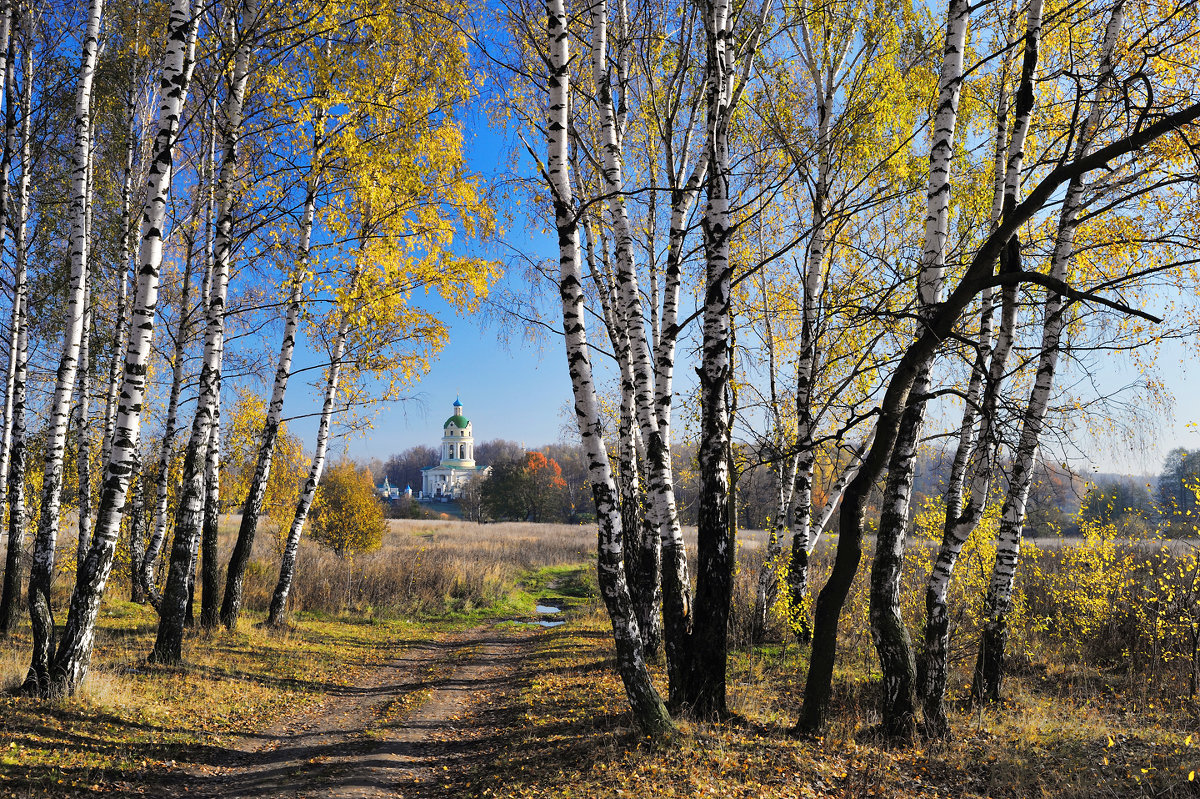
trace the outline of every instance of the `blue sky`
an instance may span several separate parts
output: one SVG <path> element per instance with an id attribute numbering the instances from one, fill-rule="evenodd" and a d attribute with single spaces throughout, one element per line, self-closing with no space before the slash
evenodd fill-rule
<path id="1" fill-rule="evenodd" d="M 534 447 L 560 440 L 564 423 L 574 424 L 569 411 L 571 392 L 561 339 L 545 335 L 539 344 L 530 344 L 522 329 L 502 328 L 481 314 L 464 316 L 454 315 L 438 300 L 432 299 L 451 328 L 449 341 L 427 375 L 412 389 L 410 400 L 380 409 L 372 431 L 335 444 L 335 450 L 359 459 L 386 458 L 415 445 L 437 445 L 442 423 L 456 397 L 461 398 L 478 442 L 500 437 Z M 1200 432 L 1193 424 L 1200 421 L 1200 377 L 1195 376 L 1195 348 L 1173 343 L 1165 345 L 1159 361 L 1160 376 L 1174 400 L 1174 410 L 1132 406 L 1145 422 L 1133 439 L 1091 432 L 1080 422 L 1073 443 L 1085 454 L 1072 465 L 1081 471 L 1156 474 L 1166 453 L 1177 445 L 1200 450 Z M 469 117 L 467 142 L 471 167 L 489 179 L 503 176 L 506 168 L 504 135 L 493 129 L 478 106 Z M 1126 355 L 1111 353 L 1094 358 L 1094 383 L 1107 393 L 1136 382 L 1139 376 Z M 554 257 L 554 242 L 549 233 L 523 230 L 526 219 L 513 219 L 506 237 L 508 245 L 536 258 Z M 686 349 L 681 347 L 679 375 L 685 382 L 692 373 Z M 307 423 L 294 428 L 310 440 Z M 503 257 L 503 252 L 494 247 L 482 254 Z M 516 270 L 503 280 L 520 281 Z M 1045 457 L 1059 459 L 1061 454 L 1047 450 Z M 1079 379 L 1078 372 L 1063 379 Z M 676 390 L 689 390 L 686 382 Z"/>

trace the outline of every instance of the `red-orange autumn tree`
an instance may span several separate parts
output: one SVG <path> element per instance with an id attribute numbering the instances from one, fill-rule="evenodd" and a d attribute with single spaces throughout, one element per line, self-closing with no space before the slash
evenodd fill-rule
<path id="1" fill-rule="evenodd" d="M 485 514 L 495 519 L 510 519 L 540 522 L 562 520 L 569 512 L 566 496 L 566 485 L 559 463 L 540 452 L 532 451 L 526 453 L 521 459 L 493 465 L 491 473 L 482 488 L 482 504 Z"/>

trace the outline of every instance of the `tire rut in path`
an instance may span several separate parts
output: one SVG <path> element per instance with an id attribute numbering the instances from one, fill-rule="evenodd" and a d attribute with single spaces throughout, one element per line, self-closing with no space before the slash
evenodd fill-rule
<path id="1" fill-rule="evenodd" d="M 398 659 L 374 669 L 360 686 L 326 699 L 316 710 L 282 720 L 261 736 L 245 740 L 216 773 L 190 781 L 189 795 L 227 799 L 334 799 L 423 796 L 467 753 L 452 743 L 463 716 L 504 685 L 516 668 L 529 642 L 529 633 L 480 628 L 410 647 Z"/>

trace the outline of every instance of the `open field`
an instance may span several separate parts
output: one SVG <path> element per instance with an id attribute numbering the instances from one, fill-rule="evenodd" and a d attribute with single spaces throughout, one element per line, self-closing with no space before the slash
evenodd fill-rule
<path id="1" fill-rule="evenodd" d="M 307 795 L 480 796 L 959 796 L 1168 797 L 1200 795 L 1189 775 L 1199 769 L 1197 707 L 1187 687 L 1187 665 L 1171 658 L 1147 659 L 1138 640 L 1119 639 L 1132 609 L 1095 610 L 1082 595 L 1062 595 L 1063 611 L 1092 613 L 1067 634 L 1041 623 L 1057 579 L 1093 590 L 1073 549 L 1031 548 L 1021 580 L 1025 612 L 1003 707 L 971 711 L 956 703 L 950 742 L 887 746 L 875 735 L 877 674 L 866 624 L 862 574 L 845 615 L 832 720 L 822 739 L 796 739 L 788 733 L 802 694 L 807 654 L 777 619 L 765 645 L 748 647 L 746 623 L 761 547 L 742 546 L 732 627 L 731 704 L 737 716 L 729 724 L 686 722 L 675 746 L 653 749 L 633 731 L 613 665 L 607 622 L 594 594 L 592 529 L 559 525 L 486 525 L 395 520 L 381 550 L 349 565 L 314 547 L 305 547 L 297 578 L 294 626 L 280 634 L 256 626 L 274 576 L 274 545 L 265 536 L 256 552 L 249 612 L 237 632 L 192 633 L 180 669 L 146 666 L 156 622 L 153 610 L 126 602 L 119 572 L 104 609 L 93 671 L 80 695 L 57 703 L 5 697 L 0 725 L 0 795 L 15 796 L 151 795 L 282 796 L 300 778 Z M 959 595 L 953 697 L 960 699 L 973 652 L 972 567 L 988 553 L 967 551 Z M 0 648 L 6 685 L 21 679 L 28 654 L 27 628 Z M 537 601 L 565 606 L 568 624 L 550 629 L 528 628 Z M 905 593 L 917 596 L 925 548 L 916 545 L 909 560 Z M 1092 571 L 1107 574 L 1120 566 L 1120 545 L 1109 543 Z M 828 541 L 816 557 L 817 586 L 829 565 Z M 906 598 L 906 609 L 914 626 L 920 609 Z"/>

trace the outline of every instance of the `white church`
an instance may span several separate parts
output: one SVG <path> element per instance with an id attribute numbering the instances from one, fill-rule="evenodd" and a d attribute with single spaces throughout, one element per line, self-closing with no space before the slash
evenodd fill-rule
<path id="1" fill-rule="evenodd" d="M 463 405 L 457 397 L 453 405 L 453 414 L 444 423 L 440 452 L 441 458 L 439 465 L 422 469 L 422 486 L 418 499 L 447 501 L 458 497 L 463 486 L 475 476 L 486 477 L 490 472 L 490 466 L 476 466 L 474 458 L 474 444 L 471 421 L 463 415 Z"/>

